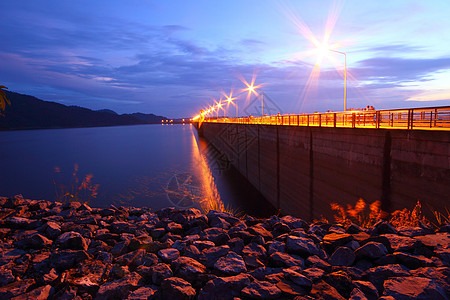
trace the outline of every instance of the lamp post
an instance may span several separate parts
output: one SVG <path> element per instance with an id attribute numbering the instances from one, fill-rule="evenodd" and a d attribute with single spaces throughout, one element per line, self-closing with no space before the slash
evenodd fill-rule
<path id="1" fill-rule="evenodd" d="M 234 101 L 232 100 L 237 98 L 232 98 L 231 96 L 227 98 L 228 106 L 229 108 L 229 105 L 233 103 L 232 101 Z M 236 103 L 234 103 L 236 107 L 236 119 L 238 116 L 238 104 Z"/>
<path id="2" fill-rule="evenodd" d="M 259 90 L 261 97 L 260 96 L 261 100 L 262 114 L 261 116 L 264 116 L 263 107 L 264 109 L 263 103 L 264 99 L 264 95 L 262 90 L 261 89 L 257 89 L 252 85 L 250 85 L 247 90 L 249 90 L 251 92 L 256 92 L 256 94 Z"/>
<path id="3" fill-rule="evenodd" d="M 347 105 L 346 106 L 347 100 L 347 75 L 346 58 L 346 53 L 330 49 L 327 50 L 337 53 L 345 55 L 344 56 L 344 111 L 348 110 L 346 109 Z"/>

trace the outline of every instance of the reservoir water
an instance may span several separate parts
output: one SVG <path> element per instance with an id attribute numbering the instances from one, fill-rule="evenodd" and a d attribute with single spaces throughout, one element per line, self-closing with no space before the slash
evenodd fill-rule
<path id="1" fill-rule="evenodd" d="M 21 194 L 28 199 L 67 200 L 72 195 L 82 201 L 89 201 L 90 206 L 103 207 L 124 205 L 128 206 L 149 207 L 154 210 L 172 206 L 180 208 L 196 207 L 203 210 L 228 208 L 234 211 L 262 217 L 275 213 L 274 209 L 215 149 L 199 138 L 193 125 L 150 125 L 38 130 L 12 131 L 0 132 L 0 196 L 10 196 Z"/>

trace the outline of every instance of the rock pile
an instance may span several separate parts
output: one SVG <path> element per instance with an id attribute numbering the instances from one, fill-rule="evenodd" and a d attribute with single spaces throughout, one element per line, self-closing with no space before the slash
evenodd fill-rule
<path id="1" fill-rule="evenodd" d="M 324 223 L 309 223 L 291 216 L 256 219 L 248 216 L 241 220 L 227 213 L 211 211 L 206 215 L 195 209 L 180 210 L 169 208 L 153 212 L 146 208 L 123 207 L 95 208 L 76 202 L 65 204 L 23 199 L 17 196 L 13 198 L 0 198 L 0 299 L 237 299 L 450 299 L 450 226 L 444 226 L 437 231 L 420 227 L 393 228 L 388 222 L 380 221 L 371 228 L 362 228 L 354 224 L 346 227 Z"/>

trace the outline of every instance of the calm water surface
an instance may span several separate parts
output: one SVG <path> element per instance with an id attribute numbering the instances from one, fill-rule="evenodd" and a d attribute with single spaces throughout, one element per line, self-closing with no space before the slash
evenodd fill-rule
<path id="1" fill-rule="evenodd" d="M 92 174 L 91 185 L 99 184 L 98 195 L 90 200 L 91 206 L 106 207 L 111 204 L 149 207 L 155 210 L 170 206 L 182 208 L 192 207 L 203 208 L 214 208 L 227 207 L 257 216 L 265 216 L 274 213 L 274 209 L 243 179 L 237 171 L 230 167 L 216 151 L 202 139 L 198 138 L 195 128 L 190 125 L 141 125 L 131 126 L 15 131 L 0 132 L 0 196 L 9 196 L 20 194 L 27 198 L 54 200 L 67 189 L 73 194 L 78 193 L 82 200 L 89 200 L 85 189 L 78 189 L 87 175 Z M 76 176 L 72 173 L 77 169 Z"/>

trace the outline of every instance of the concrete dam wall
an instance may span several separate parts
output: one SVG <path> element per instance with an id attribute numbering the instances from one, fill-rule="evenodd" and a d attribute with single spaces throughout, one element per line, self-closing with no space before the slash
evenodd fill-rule
<path id="1" fill-rule="evenodd" d="M 346 128 L 310 127 L 215 123 L 202 123 L 199 129 L 199 135 L 203 137 L 228 159 L 266 199 L 285 214 L 291 214 L 308 220 L 333 216 L 329 203 L 334 202 L 345 206 L 349 204 L 354 205 L 359 198 L 363 198 L 367 204 L 378 200 L 382 201 L 382 209 L 389 212 L 405 208 L 412 209 L 418 200 L 422 203 L 422 210 L 431 215 L 429 207 L 443 212 L 446 207 L 450 209 L 450 132 L 440 131 L 369 129 Z"/>

